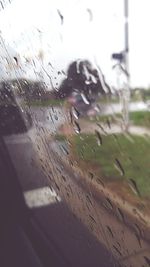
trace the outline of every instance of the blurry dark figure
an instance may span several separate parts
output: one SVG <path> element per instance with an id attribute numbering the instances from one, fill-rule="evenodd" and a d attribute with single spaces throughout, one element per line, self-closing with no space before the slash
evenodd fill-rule
<path id="1" fill-rule="evenodd" d="M 1 82 L 0 85 L 0 134 L 3 135 L 7 135 L 21 133 L 26 132 L 31 125 L 32 125 L 32 121 L 29 113 L 22 109 L 17 102 L 10 83 L 8 82 Z"/>
<path id="2" fill-rule="evenodd" d="M 62 83 L 60 86 L 58 93 L 59 98 L 67 98 L 69 103 L 79 111 L 81 115 L 95 115 L 97 112 L 96 101 L 103 95 L 110 93 L 110 89 L 108 85 L 106 83 L 104 79 L 104 77 L 101 71 L 98 67 L 94 68 L 91 63 L 87 60 L 77 60 L 70 64 L 70 65 L 67 72 L 67 77 Z"/>
<path id="3" fill-rule="evenodd" d="M 64 98 L 70 96 L 74 90 L 78 91 L 81 93 L 85 94 L 86 97 L 92 98 L 92 96 L 95 98 L 99 95 L 103 94 L 108 93 L 110 89 L 109 88 L 107 84 L 105 82 L 103 76 L 99 68 L 94 68 L 91 63 L 87 60 L 77 60 L 70 64 L 70 65 L 67 72 L 67 77 L 62 83 L 60 86 L 58 93 L 59 97 Z"/>

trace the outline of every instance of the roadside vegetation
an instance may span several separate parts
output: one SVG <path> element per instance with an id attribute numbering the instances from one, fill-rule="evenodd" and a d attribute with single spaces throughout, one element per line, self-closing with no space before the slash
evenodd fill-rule
<path id="1" fill-rule="evenodd" d="M 150 112 L 148 111 L 136 111 L 132 112 L 129 112 L 130 124 L 133 125 L 145 127 L 150 128 Z M 101 115 L 95 116 L 89 119 L 88 116 L 86 119 L 91 121 L 92 122 L 98 123 L 99 122 L 106 123 L 110 122 L 111 123 L 117 123 L 118 119 L 120 119 L 122 118 L 122 114 L 121 113 L 117 113 L 112 116 L 113 115 Z"/>
<path id="2" fill-rule="evenodd" d="M 79 162 L 84 161 L 89 166 L 90 164 L 95 166 L 101 176 L 105 179 L 111 181 L 121 180 L 125 180 L 131 184 L 134 188 L 135 193 L 141 196 L 150 196 L 150 152 L 150 140 L 140 136 L 133 135 L 129 138 L 124 135 L 119 134 L 117 135 L 101 136 L 101 142 L 96 135 L 92 134 L 81 134 L 79 135 L 74 135 L 73 142 L 73 152 L 74 156 Z"/>

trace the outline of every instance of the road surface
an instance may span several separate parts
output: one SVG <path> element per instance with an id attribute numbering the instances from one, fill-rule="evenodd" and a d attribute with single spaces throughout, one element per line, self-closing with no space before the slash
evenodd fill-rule
<path id="1" fill-rule="evenodd" d="M 38 222 L 52 244 L 59 252 L 63 259 L 63 264 L 59 267 L 66 266 L 70 267 L 83 266 L 107 267 L 118 266 L 111 254 L 90 232 L 79 219 L 76 218 L 67 206 L 65 202 L 58 196 L 54 198 L 54 190 L 51 185 L 50 179 L 45 176 L 42 170 L 39 166 L 39 155 L 36 154 L 32 141 L 35 129 L 31 129 L 28 133 L 9 136 L 5 137 L 5 141 L 12 160 L 17 172 L 20 184 L 21 184 L 27 204 L 32 208 L 32 212 L 34 217 Z"/>
<path id="2" fill-rule="evenodd" d="M 58 109 L 52 110 L 49 115 L 49 110 L 45 109 L 38 110 L 34 109 L 33 113 L 34 121 L 34 127 L 24 134 L 8 136 L 4 138 L 18 175 L 27 203 L 31 207 L 37 219 L 45 230 L 48 231 L 50 236 L 58 245 L 70 266 L 113 266 L 114 261 L 112 253 L 122 266 L 131 266 L 140 267 L 145 264 L 145 257 L 148 258 L 150 253 L 149 244 L 145 241 L 135 232 L 128 228 L 124 223 L 122 214 L 118 207 L 111 203 L 110 199 L 101 193 L 97 199 L 97 192 L 92 191 L 92 187 L 83 180 L 75 169 L 67 166 L 62 159 L 67 158 L 64 154 L 64 150 L 60 155 L 56 149 L 56 145 L 52 143 L 52 135 L 57 132 L 59 127 L 65 119 L 65 115 Z M 118 209 L 118 219 L 114 214 L 113 210 Z M 54 191 L 58 197 L 54 197 Z M 76 214 L 76 220 L 73 214 Z M 68 208 L 65 204 L 68 203 Z"/>

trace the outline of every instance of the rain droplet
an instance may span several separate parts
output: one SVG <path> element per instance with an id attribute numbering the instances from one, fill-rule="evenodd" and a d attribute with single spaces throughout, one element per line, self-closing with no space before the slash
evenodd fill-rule
<path id="1" fill-rule="evenodd" d="M 124 176 L 125 173 L 123 168 L 119 160 L 117 159 L 115 159 L 115 164 L 114 164 L 118 171 L 120 172 L 121 176 Z"/>
<path id="2" fill-rule="evenodd" d="M 77 74 L 81 73 L 80 72 L 80 67 L 79 69 L 80 65 L 80 60 L 77 60 L 76 62 L 76 66 Z"/>
<path id="3" fill-rule="evenodd" d="M 61 173 L 61 171 L 57 166 L 56 168 L 59 173 Z"/>
<path id="4" fill-rule="evenodd" d="M 138 235 L 141 236 L 142 236 L 142 232 L 140 228 L 137 224 L 135 224 L 135 228 Z"/>
<path id="5" fill-rule="evenodd" d="M 0 1 L 2 9 L 4 9 L 4 5 L 3 5 L 2 1 Z"/>
<path id="6" fill-rule="evenodd" d="M 93 216 L 89 215 L 90 218 L 96 225 L 97 223 Z"/>
<path id="7" fill-rule="evenodd" d="M 50 62 L 47 64 L 51 66 L 52 69 L 53 67 L 51 63 L 52 62 Z"/>
<path id="8" fill-rule="evenodd" d="M 63 151 L 66 155 L 69 155 L 69 153 L 67 149 L 63 144 L 61 147 Z"/>
<path id="9" fill-rule="evenodd" d="M 80 114 L 78 110 L 74 107 L 72 107 L 72 113 L 75 119 L 78 119 Z"/>
<path id="10" fill-rule="evenodd" d="M 122 254 L 118 248 L 114 245 L 113 246 L 113 247 L 120 256 L 122 256 Z"/>
<path id="11" fill-rule="evenodd" d="M 146 256 L 144 256 L 145 261 L 148 265 L 149 267 L 150 265 L 150 259 Z"/>
<path id="12" fill-rule="evenodd" d="M 99 132 L 100 131 L 95 130 L 95 133 L 97 137 L 97 142 L 99 146 L 102 145 L 102 138 Z"/>
<path id="13" fill-rule="evenodd" d="M 70 121 L 71 124 L 73 124 L 73 118 L 72 113 L 73 112 L 69 111 Z"/>
<path id="14" fill-rule="evenodd" d="M 65 71 L 63 70 L 62 69 L 62 74 L 66 75 Z"/>
<path id="15" fill-rule="evenodd" d="M 63 24 L 64 20 L 64 18 L 59 9 L 57 9 L 58 14 L 61 20 L 61 26 Z"/>
<path id="16" fill-rule="evenodd" d="M 120 220 L 123 221 L 124 221 L 124 215 L 121 209 L 119 208 L 117 208 L 117 214 Z"/>
<path id="17" fill-rule="evenodd" d="M 108 231 L 113 239 L 114 236 L 113 233 L 110 227 L 108 226 L 106 226 Z"/>
<path id="18" fill-rule="evenodd" d="M 99 178 L 96 179 L 96 180 L 98 184 L 101 184 L 104 188 L 105 186 L 105 185 L 103 181 Z"/>
<path id="19" fill-rule="evenodd" d="M 107 135 L 107 133 L 104 129 L 102 125 L 99 123 L 97 123 L 97 124 L 104 134 L 105 135 Z"/>
<path id="20" fill-rule="evenodd" d="M 93 173 L 89 172 L 89 176 L 91 180 L 92 180 L 94 176 Z"/>
<path id="21" fill-rule="evenodd" d="M 68 185 L 68 190 L 70 191 L 71 195 L 73 195 L 73 191 L 71 185 Z"/>
<path id="22" fill-rule="evenodd" d="M 129 185 L 132 190 L 136 195 L 140 196 L 140 193 L 136 183 L 133 179 L 129 179 Z"/>
<path id="23" fill-rule="evenodd" d="M 87 8 L 87 11 L 89 15 L 89 17 L 90 23 L 93 19 L 93 15 L 91 9 Z"/>
<path id="24" fill-rule="evenodd" d="M 86 197 L 88 202 L 92 205 L 90 206 L 93 206 L 91 199 L 88 195 Z"/>
<path id="25" fill-rule="evenodd" d="M 135 234 L 135 235 L 139 244 L 140 247 L 142 247 L 140 236 L 136 233 Z"/>
<path id="26" fill-rule="evenodd" d="M 58 120 L 58 116 L 56 115 L 54 115 L 55 120 Z"/>
<path id="27" fill-rule="evenodd" d="M 76 127 L 75 130 L 76 133 L 80 133 L 81 131 L 81 129 L 79 123 L 78 124 L 75 120 L 74 123 Z"/>
<path id="28" fill-rule="evenodd" d="M 113 209 L 113 205 L 108 197 L 107 199 L 106 197 L 106 201 L 110 209 Z"/>
<path id="29" fill-rule="evenodd" d="M 86 96 L 84 95 L 86 94 L 81 93 L 81 96 L 85 104 L 89 105 L 90 103 Z"/>
<path id="30" fill-rule="evenodd" d="M 111 126 L 110 119 L 107 119 L 106 122 L 108 126 L 109 129 L 111 129 Z"/>
<path id="31" fill-rule="evenodd" d="M 18 65 L 18 61 L 17 57 L 14 57 L 14 58 L 16 65 Z"/>
<path id="32" fill-rule="evenodd" d="M 60 188 L 56 182 L 55 181 L 55 185 L 58 191 L 60 191 Z"/>

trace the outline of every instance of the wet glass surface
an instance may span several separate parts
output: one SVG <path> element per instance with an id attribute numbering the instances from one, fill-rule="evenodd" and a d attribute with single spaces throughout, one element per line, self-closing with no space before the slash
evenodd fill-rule
<path id="1" fill-rule="evenodd" d="M 105 1 L 64 0 L 60 1 L 34 1 L 14 0 L 12 1 L 1 1 L 0 38 L 0 134 L 4 139 L 13 163 L 16 169 L 26 202 L 30 209 L 56 204 L 65 203 L 80 222 L 90 233 L 101 244 L 110 252 L 111 266 L 125 266 L 142 267 L 150 266 L 150 96 L 149 61 L 149 46 L 149 37 L 141 30 L 150 23 L 148 14 L 149 2 L 146 0 L 142 15 L 140 11 L 143 6 L 142 1 Z M 130 23 L 128 26 L 128 7 L 130 11 Z M 141 26 L 138 22 L 138 16 L 142 16 Z"/>

